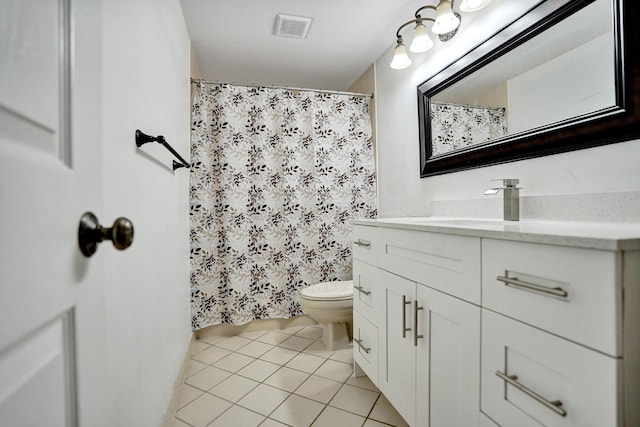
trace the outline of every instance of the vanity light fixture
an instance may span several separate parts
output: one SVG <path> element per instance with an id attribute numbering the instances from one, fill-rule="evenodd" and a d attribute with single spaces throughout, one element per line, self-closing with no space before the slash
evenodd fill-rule
<path id="1" fill-rule="evenodd" d="M 394 51 L 394 55 L 390 67 L 394 69 L 402 69 L 406 68 L 410 66 L 412 62 L 408 55 L 401 36 L 399 36 L 397 40 L 397 45 Z"/>
<path id="2" fill-rule="evenodd" d="M 458 28 L 460 24 L 460 18 L 454 15 L 451 2 L 446 0 L 441 0 L 436 9 L 436 18 L 431 31 L 439 35 L 448 33 Z"/>
<path id="3" fill-rule="evenodd" d="M 402 36 L 400 32 L 407 26 L 415 23 L 412 42 L 409 48 L 410 52 L 419 53 L 424 52 L 432 48 L 434 44 L 424 23 L 425 22 L 434 22 L 430 30 L 437 35 L 442 42 L 448 41 L 456 35 L 461 22 L 461 18 L 460 14 L 453 11 L 453 0 L 440 0 L 437 6 L 430 5 L 422 7 L 415 12 L 415 18 L 402 24 L 396 32 L 397 45 L 394 50 L 394 55 L 390 67 L 394 69 L 403 69 L 409 67 L 412 62 L 408 55 Z M 487 6 L 492 0 L 463 0 L 459 10 L 466 12 L 471 12 L 479 10 Z M 436 12 L 435 18 L 426 18 L 421 16 L 421 12 L 425 10 L 432 10 Z"/>

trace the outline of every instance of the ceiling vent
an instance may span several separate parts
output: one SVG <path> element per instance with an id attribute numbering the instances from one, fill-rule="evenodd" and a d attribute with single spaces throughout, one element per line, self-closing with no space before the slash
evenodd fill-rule
<path id="1" fill-rule="evenodd" d="M 275 21 L 274 32 L 275 35 L 284 37 L 301 38 L 301 39 L 306 38 L 308 32 L 312 22 L 311 18 L 290 15 L 278 14 Z"/>

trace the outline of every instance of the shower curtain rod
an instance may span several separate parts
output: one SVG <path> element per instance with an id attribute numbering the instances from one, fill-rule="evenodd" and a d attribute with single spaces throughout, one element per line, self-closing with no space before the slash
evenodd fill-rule
<path id="1" fill-rule="evenodd" d="M 491 109 L 505 109 L 505 107 L 484 106 L 480 105 L 465 104 L 453 103 L 437 101 L 431 101 L 431 104 L 446 105 L 462 107 L 480 108 Z"/>
<path id="2" fill-rule="evenodd" d="M 206 84 L 227 84 L 236 86 L 249 87 L 261 87 L 277 89 L 281 89 L 295 91 L 309 91 L 318 93 L 322 93 L 342 95 L 346 95 L 360 97 L 365 97 L 372 98 L 375 96 L 373 94 L 363 93 L 358 93 L 346 92 L 327 90 L 295 87 L 291 87 L 272 85 L 248 84 L 243 84 L 226 82 L 216 81 L 209 81 L 201 79 L 195 79 L 191 78 L 191 83 L 196 83 L 203 82 Z"/>

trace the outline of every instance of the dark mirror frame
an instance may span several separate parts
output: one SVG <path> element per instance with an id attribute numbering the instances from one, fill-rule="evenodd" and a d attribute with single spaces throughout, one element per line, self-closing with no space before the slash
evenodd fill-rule
<path id="1" fill-rule="evenodd" d="M 616 105 L 574 118 L 443 154 L 432 157 L 430 125 L 430 101 L 431 97 L 528 40 L 595 0 L 564 0 L 542 2 L 432 77 L 418 86 L 418 100 L 420 151 L 420 176 L 425 177 L 587 148 L 640 138 L 640 29 L 640 1 L 612 0 L 614 17 L 613 30 L 615 45 L 614 53 L 616 84 Z"/>

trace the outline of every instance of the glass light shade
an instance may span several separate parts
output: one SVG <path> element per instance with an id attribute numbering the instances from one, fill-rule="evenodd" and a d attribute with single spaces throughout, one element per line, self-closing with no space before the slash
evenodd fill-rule
<path id="1" fill-rule="evenodd" d="M 441 0 L 437 7 L 437 14 L 435 22 L 431 30 L 436 34 L 445 34 L 450 32 L 456 29 L 460 24 L 460 19 L 455 16 L 452 10 L 451 2 L 446 0 Z"/>
<path id="2" fill-rule="evenodd" d="M 407 53 L 406 48 L 403 43 L 399 42 L 394 51 L 394 55 L 390 67 L 394 69 L 402 69 L 406 68 L 410 66 L 412 62 Z"/>
<path id="3" fill-rule="evenodd" d="M 410 51 L 417 53 L 424 52 L 432 48 L 434 44 L 429 35 L 426 27 L 422 23 L 418 23 L 414 29 L 413 36 L 412 44 L 410 46 Z"/>
<path id="4" fill-rule="evenodd" d="M 492 0 L 463 0 L 460 6 L 460 10 L 463 12 L 474 12 L 480 10 L 484 8 L 490 4 Z"/>

